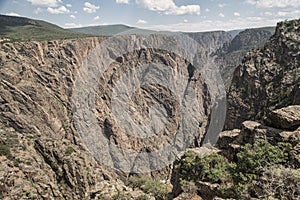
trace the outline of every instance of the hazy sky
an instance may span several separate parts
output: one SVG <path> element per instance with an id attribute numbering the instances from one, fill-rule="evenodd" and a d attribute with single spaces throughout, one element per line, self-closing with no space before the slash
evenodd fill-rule
<path id="1" fill-rule="evenodd" d="M 275 26 L 276 22 L 287 19 L 294 19 L 300 17 L 300 0 L 0 0 L 0 13 L 3 14 L 24 16 L 37 19 L 45 20 L 63 27 L 75 27 L 106 24 L 126 24 L 132 26 L 152 29 L 157 30 L 184 31 L 230 30 L 250 27 L 271 26 Z"/>

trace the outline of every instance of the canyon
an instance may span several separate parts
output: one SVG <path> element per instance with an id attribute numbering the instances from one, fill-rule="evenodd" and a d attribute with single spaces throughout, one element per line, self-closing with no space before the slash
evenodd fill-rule
<path id="1" fill-rule="evenodd" d="M 263 29 L 249 29 L 242 31 L 235 37 L 224 31 L 201 33 L 164 33 L 138 34 L 107 36 L 89 36 L 77 38 L 35 41 L 0 41 L 0 143 L 1 147 L 0 164 L 0 199 L 93 199 L 108 198 L 120 193 L 127 195 L 127 199 L 135 199 L 144 195 L 154 198 L 141 189 L 135 189 L 127 184 L 129 177 L 142 174 L 157 178 L 171 187 L 179 185 L 170 180 L 174 173 L 174 165 L 188 149 L 201 151 L 211 144 L 222 150 L 224 155 L 229 158 L 234 154 L 233 144 L 241 145 L 256 140 L 246 135 L 272 129 L 261 126 L 272 127 L 279 130 L 276 134 L 286 131 L 295 138 L 299 137 L 299 107 L 288 107 L 300 104 L 299 47 L 299 20 L 279 22 L 274 33 Z M 299 166 L 298 153 L 299 140 L 295 139 L 294 144 L 296 166 Z M 213 199 L 207 195 L 202 195 L 204 190 L 198 189 L 198 195 L 205 199 Z M 172 198 L 179 195 L 173 188 Z M 286 120 L 286 125 L 279 124 Z M 274 112 L 279 113 L 277 119 Z M 277 109 L 290 108 L 282 111 Z M 283 112 L 289 113 L 282 117 Z"/>

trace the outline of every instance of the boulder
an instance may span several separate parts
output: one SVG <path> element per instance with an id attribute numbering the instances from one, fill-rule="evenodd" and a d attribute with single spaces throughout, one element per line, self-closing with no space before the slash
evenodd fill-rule
<path id="1" fill-rule="evenodd" d="M 283 129 L 290 129 L 294 130 L 296 128 L 300 126 L 300 105 L 293 105 L 291 106 L 290 106 L 275 110 L 270 113 L 267 121 L 273 125 L 275 127 Z"/>
<path id="2" fill-rule="evenodd" d="M 240 133 L 240 130 L 238 129 L 233 129 L 235 130 L 230 130 L 221 132 L 218 139 L 216 146 L 221 149 L 223 148 L 227 148 L 228 146 L 228 144 L 232 143 L 237 138 Z"/>

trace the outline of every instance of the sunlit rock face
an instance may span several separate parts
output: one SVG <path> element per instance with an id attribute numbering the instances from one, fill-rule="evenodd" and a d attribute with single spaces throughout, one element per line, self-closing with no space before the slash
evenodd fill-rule
<path id="1" fill-rule="evenodd" d="M 212 127 L 211 121 L 224 118 L 224 99 L 225 95 L 220 76 L 211 53 L 231 40 L 226 32 L 212 33 L 209 42 L 199 42 L 186 35 L 170 35 L 122 36 L 118 38 L 91 38 L 57 41 L 6 43 L 0 44 L 0 100 L 1 144 L 7 144 L 13 157 L 1 157 L 1 177 L 5 177 L 3 188 L 10 188 L 10 193 L 16 198 L 22 198 L 28 190 L 32 191 L 30 195 L 37 198 L 90 198 L 101 192 L 108 192 L 115 187 L 123 191 L 123 183 L 117 180 L 121 175 L 114 170 L 122 172 L 148 172 L 152 170 L 168 168 L 177 155 L 188 147 L 200 146 L 207 134 L 213 136 L 206 139 L 213 142 L 216 130 L 220 130 L 222 125 Z M 7 180 L 15 180 L 15 176 L 8 176 L 11 170 L 17 171 L 21 184 L 10 185 Z M 14 169 L 15 158 L 21 163 Z M 10 141 L 10 135 L 14 135 L 14 145 Z M 216 115 L 221 107 L 223 115 Z M 34 185 L 28 184 L 33 179 Z"/>
<path id="2" fill-rule="evenodd" d="M 290 21 L 279 23 L 275 33 L 267 43 L 260 49 L 253 50 L 247 53 L 242 62 L 234 72 L 232 83 L 230 87 L 228 95 L 227 114 L 226 118 L 225 129 L 240 128 L 242 122 L 246 120 L 256 120 L 261 121 L 268 115 L 270 111 L 290 105 L 295 105 L 300 104 L 299 87 L 300 82 L 299 69 L 300 58 L 299 53 L 299 42 L 300 38 L 299 33 L 299 20 Z"/>

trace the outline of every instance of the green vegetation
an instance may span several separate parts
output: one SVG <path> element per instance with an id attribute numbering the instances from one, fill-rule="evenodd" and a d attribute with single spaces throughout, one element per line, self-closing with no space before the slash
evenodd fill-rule
<path id="1" fill-rule="evenodd" d="M 270 26 L 272 27 L 264 27 L 258 28 L 254 28 L 254 30 L 261 30 L 270 32 L 272 34 L 276 33 L 275 32 L 276 27 L 274 26 Z"/>
<path id="2" fill-rule="evenodd" d="M 73 28 L 68 30 L 71 30 L 72 32 L 79 33 L 88 34 L 100 36 L 111 36 L 119 34 L 145 34 L 154 33 L 155 31 L 148 30 L 136 28 L 134 27 L 125 26 L 127 25 L 115 24 L 117 25 L 110 25 L 92 26 L 80 28 Z"/>
<path id="3" fill-rule="evenodd" d="M 280 148 L 279 146 L 275 146 L 271 145 L 268 141 L 264 140 L 257 140 L 253 145 L 247 144 L 241 148 L 240 152 L 237 155 L 238 160 L 237 163 L 235 178 L 236 183 L 244 182 L 248 182 L 257 178 L 259 171 L 265 167 L 285 163 L 288 158 L 288 154 L 285 149 Z M 283 145 L 286 146 L 288 145 Z"/>
<path id="4" fill-rule="evenodd" d="M 135 28 L 123 25 L 104 25 L 102 26 L 94 26 L 79 28 L 75 28 L 69 29 L 72 31 L 78 33 L 91 34 L 101 36 L 109 36 L 117 34 L 123 32 L 129 31 L 134 29 Z"/>
<path id="5" fill-rule="evenodd" d="M 189 151 L 176 167 L 179 171 L 182 180 L 188 181 L 192 181 L 196 182 L 198 180 L 206 181 L 215 183 L 220 182 L 225 182 L 230 180 L 231 175 L 231 171 L 235 168 L 235 164 L 230 162 L 224 157 L 215 153 L 206 156 L 202 158 L 197 154 Z"/>
<path id="6" fill-rule="evenodd" d="M 165 184 L 156 179 L 152 179 L 148 177 L 144 176 L 140 177 L 133 176 L 128 179 L 129 184 L 127 184 L 133 188 L 138 188 L 150 195 L 155 197 L 157 199 L 162 199 L 160 200 L 166 199 L 169 192 L 169 190 Z"/>
<path id="7" fill-rule="evenodd" d="M 87 37 L 92 35 L 88 35 L 79 33 L 75 33 L 55 25 L 43 21 L 30 19 L 27 18 L 10 16 L 0 15 L 0 41 L 5 40 L 13 42 L 14 41 L 25 41 L 34 40 L 41 41 L 46 40 L 67 39 Z"/>
<path id="8" fill-rule="evenodd" d="M 112 195 L 110 199 L 113 200 L 129 200 L 130 199 L 130 195 L 125 193 L 118 190 L 117 189 L 117 193 L 113 195 Z"/>
<path id="9" fill-rule="evenodd" d="M 182 160 L 180 160 L 175 169 L 178 174 L 181 187 L 185 191 L 187 186 L 195 182 L 196 188 L 198 182 L 218 183 L 219 185 L 217 193 L 225 198 L 234 196 L 238 199 L 247 199 L 252 198 L 267 199 L 271 198 L 286 199 L 295 199 L 300 198 L 300 169 L 293 169 L 294 166 L 289 164 L 289 153 L 292 149 L 292 145 L 288 143 L 278 143 L 273 145 L 265 140 L 258 140 L 253 144 L 247 144 L 241 148 L 239 152 L 236 155 L 237 159 L 233 162 L 230 162 L 224 157 L 215 153 L 210 154 L 203 157 L 193 152 L 187 152 Z M 282 198 L 287 196 L 292 198 Z"/>
<path id="10" fill-rule="evenodd" d="M 122 191 L 117 190 L 117 192 L 113 194 L 101 194 L 96 197 L 97 200 L 128 200 L 132 199 L 132 195 L 131 197 L 130 193 Z M 149 200 L 149 197 L 146 195 L 141 195 L 135 198 L 137 200 Z"/>
<path id="11" fill-rule="evenodd" d="M 10 147 L 8 145 L 4 144 L 1 144 L 0 142 L 0 156 L 5 156 L 9 159 L 12 160 L 13 158 L 13 157 L 10 151 Z"/>
<path id="12" fill-rule="evenodd" d="M 68 146 L 65 151 L 65 155 L 69 156 L 70 155 L 74 152 L 76 151 L 72 148 L 74 147 Z"/>
<path id="13" fill-rule="evenodd" d="M 136 200 L 149 200 L 149 197 L 146 195 L 141 195 L 137 197 Z"/>
<path id="14" fill-rule="evenodd" d="M 261 183 L 262 186 L 261 190 L 257 191 L 259 197 L 267 198 L 269 197 L 273 197 L 279 199 L 287 199 L 289 196 L 289 199 L 299 199 L 300 197 L 300 193 L 299 195 L 300 189 L 300 170 L 295 169 L 287 168 L 283 166 L 269 166 L 271 167 L 265 169 L 261 178 L 260 178 L 258 183 Z"/>

